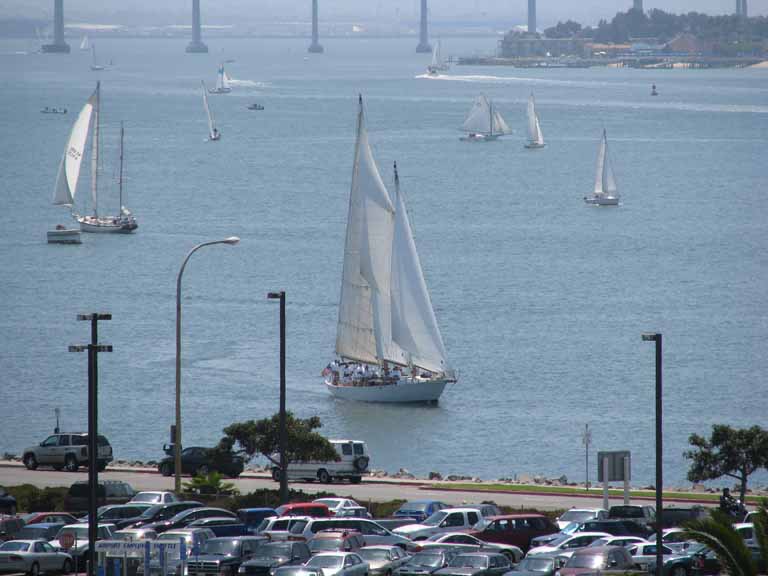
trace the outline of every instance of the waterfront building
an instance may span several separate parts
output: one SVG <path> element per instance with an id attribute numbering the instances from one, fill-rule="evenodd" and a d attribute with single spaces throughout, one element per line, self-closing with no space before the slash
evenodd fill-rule
<path id="1" fill-rule="evenodd" d="M 516 32 L 508 32 L 499 43 L 498 55 L 503 58 L 557 57 L 562 56 L 583 56 L 585 49 L 585 40 L 580 38 L 547 38 Z"/>

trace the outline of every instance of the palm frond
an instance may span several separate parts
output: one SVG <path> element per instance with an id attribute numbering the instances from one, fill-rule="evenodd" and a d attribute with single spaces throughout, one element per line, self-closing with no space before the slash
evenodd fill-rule
<path id="1" fill-rule="evenodd" d="M 709 518 L 686 522 L 683 527 L 688 538 L 706 545 L 714 552 L 726 572 L 731 576 L 757 576 L 757 568 L 751 554 L 742 537 L 729 522 L 714 514 Z"/>
<path id="2" fill-rule="evenodd" d="M 768 563 L 768 499 L 763 499 L 754 519 L 754 537 L 760 552 L 760 556 L 764 563 Z"/>

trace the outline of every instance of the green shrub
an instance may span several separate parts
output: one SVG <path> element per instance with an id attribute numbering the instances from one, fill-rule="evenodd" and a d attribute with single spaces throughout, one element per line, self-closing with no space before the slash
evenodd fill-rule
<path id="1" fill-rule="evenodd" d="M 48 487 L 41 489 L 29 484 L 23 484 L 23 485 L 7 487 L 7 491 L 17 499 L 17 508 L 19 512 L 60 511 L 64 511 L 64 498 L 69 488 L 63 487 Z"/>

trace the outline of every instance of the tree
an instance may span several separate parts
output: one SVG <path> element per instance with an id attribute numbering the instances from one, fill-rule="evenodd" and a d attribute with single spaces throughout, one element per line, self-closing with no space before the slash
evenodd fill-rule
<path id="1" fill-rule="evenodd" d="M 238 495 L 239 491 L 232 482 L 225 482 L 222 475 L 218 472 L 212 471 L 207 475 L 196 475 L 188 482 L 184 483 L 185 491 L 201 495 L 219 495 L 223 494 L 234 495 Z"/>
<path id="2" fill-rule="evenodd" d="M 218 450 L 230 451 L 237 447 L 239 452 L 250 458 L 256 455 L 262 455 L 279 468 L 279 414 L 275 414 L 270 418 L 233 423 L 224 429 L 225 435 L 219 443 Z M 286 456 L 288 462 L 309 460 L 336 461 L 340 459 L 336 451 L 330 442 L 316 431 L 322 426 L 318 416 L 305 419 L 296 418 L 291 412 L 286 412 L 287 441 Z"/>
<path id="3" fill-rule="evenodd" d="M 685 451 L 684 456 L 692 461 L 688 474 L 688 479 L 693 482 L 717 479 L 723 476 L 734 478 L 740 482 L 740 498 L 744 503 L 747 486 L 748 477 L 757 470 L 764 467 L 768 468 L 768 432 L 757 425 L 746 429 L 735 429 L 727 425 L 713 425 L 712 436 L 708 439 L 693 433 L 689 438 L 689 443 L 695 450 Z"/>

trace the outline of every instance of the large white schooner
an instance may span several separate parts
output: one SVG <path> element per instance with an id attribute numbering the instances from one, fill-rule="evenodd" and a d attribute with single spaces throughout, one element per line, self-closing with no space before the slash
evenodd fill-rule
<path id="1" fill-rule="evenodd" d="M 380 175 L 369 144 L 361 96 L 357 124 L 357 133 L 347 225 L 336 343 L 337 358 L 323 371 L 327 388 L 335 396 L 344 399 L 371 402 L 436 402 L 447 384 L 457 381 L 448 366 L 445 349 L 422 271 L 395 165 L 394 196 L 390 195 Z"/>
<path id="2" fill-rule="evenodd" d="M 605 206 L 617 206 L 619 203 L 619 195 L 614 173 L 611 165 L 608 153 L 607 135 L 604 129 L 598 153 L 595 182 L 593 193 L 583 199 L 587 204 Z"/>
<path id="3" fill-rule="evenodd" d="M 481 94 L 475 100 L 462 127 L 463 130 L 468 133 L 466 136 L 459 138 L 463 141 L 474 141 L 479 142 L 496 140 L 500 136 L 512 133 L 512 131 L 504 119 L 494 105 L 486 96 Z"/>

